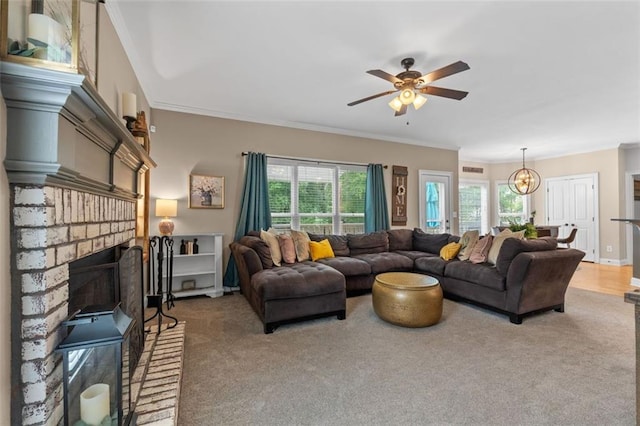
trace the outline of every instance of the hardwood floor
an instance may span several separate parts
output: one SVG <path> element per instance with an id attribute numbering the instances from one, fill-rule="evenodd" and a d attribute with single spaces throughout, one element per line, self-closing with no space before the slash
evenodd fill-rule
<path id="1" fill-rule="evenodd" d="M 603 293 L 614 295 L 623 296 L 625 292 L 632 291 L 640 287 L 630 286 L 632 274 L 632 266 L 616 266 L 597 264 L 586 262 L 581 262 L 570 283 L 570 287 L 578 288 Z"/>

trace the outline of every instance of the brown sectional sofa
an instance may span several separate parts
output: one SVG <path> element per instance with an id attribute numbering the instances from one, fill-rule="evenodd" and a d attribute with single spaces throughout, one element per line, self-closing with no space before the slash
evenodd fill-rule
<path id="1" fill-rule="evenodd" d="M 428 235 L 417 229 L 396 229 L 365 234 L 331 235 L 308 235 L 312 241 L 329 240 L 336 257 L 273 266 L 268 246 L 254 234 L 246 236 L 230 245 L 239 273 L 241 290 L 263 323 L 265 333 L 270 333 L 280 324 L 321 316 L 335 315 L 340 319 L 346 318 L 346 296 L 371 290 L 377 274 L 392 271 L 403 271 L 427 274 L 439 280 L 445 296 L 451 299 L 470 302 L 508 315 L 512 323 L 521 324 L 523 316 L 551 309 L 562 312 L 564 308 L 564 297 L 568 284 L 585 253 L 575 249 L 558 249 L 556 239 L 547 237 L 534 240 L 520 240 L 512 237 L 504 240 L 495 265 L 486 263 L 476 264 L 455 259 L 446 262 L 439 256 L 441 248 L 448 243 L 458 241 L 459 237 L 447 234 Z"/>

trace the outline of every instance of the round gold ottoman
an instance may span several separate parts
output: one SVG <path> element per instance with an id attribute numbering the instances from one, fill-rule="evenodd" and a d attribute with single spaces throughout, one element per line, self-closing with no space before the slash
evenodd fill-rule
<path id="1" fill-rule="evenodd" d="M 376 314 L 382 319 L 393 324 L 406 327 L 425 327 L 438 323 L 442 317 L 443 295 L 438 279 L 426 275 L 404 272 L 391 272 L 377 275 L 372 288 L 373 307 Z"/>

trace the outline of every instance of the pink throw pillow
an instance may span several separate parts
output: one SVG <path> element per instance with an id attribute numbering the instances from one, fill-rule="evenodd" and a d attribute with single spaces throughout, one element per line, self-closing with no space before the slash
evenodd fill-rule
<path id="1" fill-rule="evenodd" d="M 473 263 L 483 263 L 487 261 L 487 257 L 492 243 L 493 238 L 491 235 L 487 235 L 476 243 L 470 255 L 469 260 Z"/>
<path id="2" fill-rule="evenodd" d="M 282 260 L 286 263 L 295 263 L 296 259 L 295 245 L 291 236 L 286 234 L 281 234 L 277 236 L 280 248 L 282 255 Z"/>

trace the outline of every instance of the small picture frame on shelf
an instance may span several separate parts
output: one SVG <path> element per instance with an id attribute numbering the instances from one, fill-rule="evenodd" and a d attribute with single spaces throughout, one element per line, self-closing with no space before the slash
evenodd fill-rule
<path id="1" fill-rule="evenodd" d="M 188 204 L 189 208 L 213 208 L 220 209 L 224 208 L 224 177 L 200 175 L 196 174 L 191 174 L 189 178 L 189 200 Z"/>
<path id="2" fill-rule="evenodd" d="M 195 289 L 196 283 L 196 281 L 192 279 L 190 280 L 186 280 L 182 281 L 181 286 L 182 290 L 186 291 L 187 290 L 191 290 Z"/>

